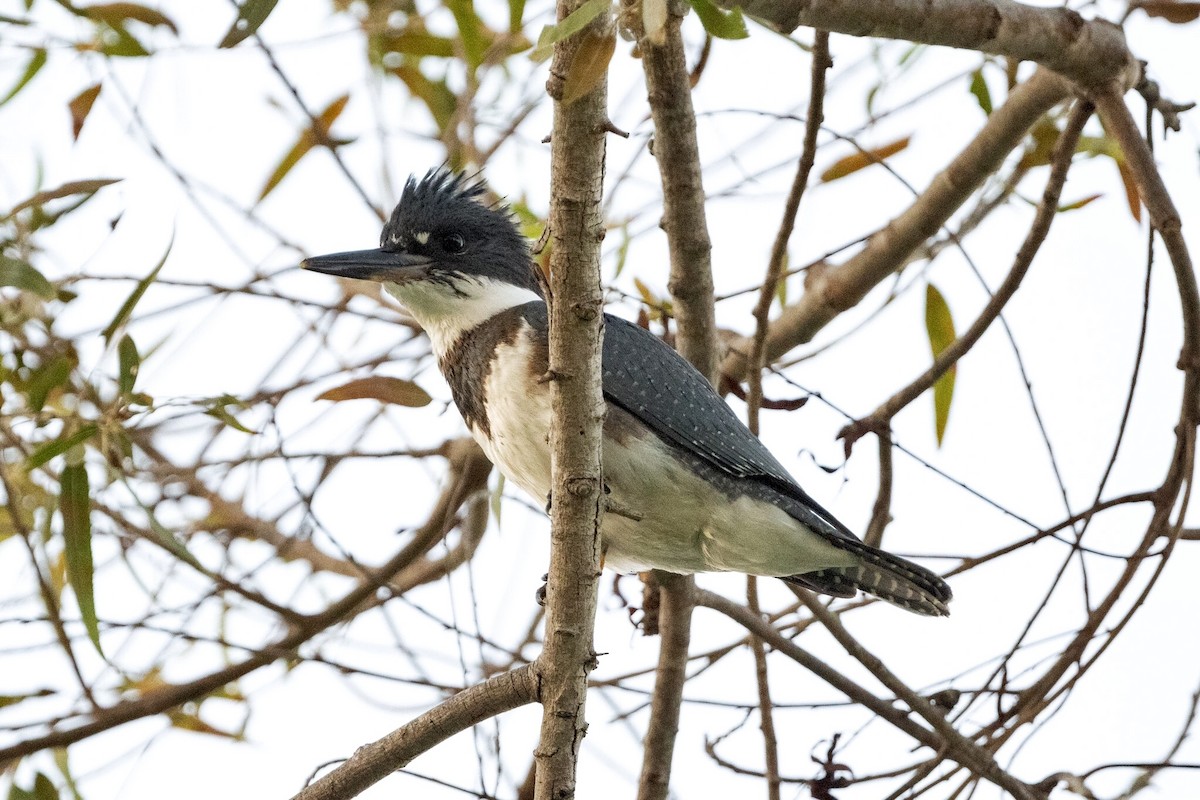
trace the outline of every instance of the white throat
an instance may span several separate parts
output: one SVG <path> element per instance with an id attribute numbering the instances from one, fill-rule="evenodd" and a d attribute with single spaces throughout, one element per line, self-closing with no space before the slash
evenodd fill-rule
<path id="1" fill-rule="evenodd" d="M 383 282 L 384 289 L 402 303 L 426 332 L 431 341 L 435 355 L 442 357 L 463 334 L 501 312 L 513 307 L 541 299 L 539 295 L 530 289 L 485 277 L 475 278 L 460 277 L 454 281 L 453 287 L 445 283 L 426 281 L 403 283 Z"/>

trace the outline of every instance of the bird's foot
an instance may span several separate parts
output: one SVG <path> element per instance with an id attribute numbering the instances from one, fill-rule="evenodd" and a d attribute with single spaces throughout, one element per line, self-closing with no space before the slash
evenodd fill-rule
<path id="1" fill-rule="evenodd" d="M 541 577 L 543 582 L 535 592 L 535 599 L 538 605 L 545 608 L 548 590 L 548 572 Z"/>

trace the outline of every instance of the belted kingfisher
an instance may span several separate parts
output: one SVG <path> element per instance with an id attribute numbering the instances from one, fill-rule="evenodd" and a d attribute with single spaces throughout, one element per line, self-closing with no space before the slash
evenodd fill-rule
<path id="1" fill-rule="evenodd" d="M 648 330 L 606 313 L 603 346 L 603 393 L 607 403 L 601 464 L 611 509 L 602 520 L 601 533 L 606 565 L 622 571 L 655 568 L 674 573 L 729 571 L 774 577 L 826 594 L 850 598 L 858 588 L 918 614 L 946 616 L 952 591 L 942 579 L 923 567 L 867 545 L 811 498 L 741 421 L 698 371 Z M 487 203 L 482 183 L 436 168 L 419 180 L 411 177 L 382 233 L 380 248 L 307 258 L 302 267 L 337 276 L 378 281 L 403 304 L 428 335 L 455 402 L 474 438 L 506 477 L 539 500 L 546 500 L 551 489 L 549 434 L 551 423 L 550 389 L 542 378 L 548 369 L 548 311 L 527 243 L 507 208 Z"/>

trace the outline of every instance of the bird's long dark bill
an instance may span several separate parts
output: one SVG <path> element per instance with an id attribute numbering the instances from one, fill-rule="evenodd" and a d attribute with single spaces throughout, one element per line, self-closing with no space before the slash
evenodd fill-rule
<path id="1" fill-rule="evenodd" d="M 347 278 L 398 282 L 422 274 L 431 261 L 426 257 L 403 252 L 390 252 L 380 249 L 346 252 L 310 257 L 301 262 L 302 268 L 326 274 Z"/>

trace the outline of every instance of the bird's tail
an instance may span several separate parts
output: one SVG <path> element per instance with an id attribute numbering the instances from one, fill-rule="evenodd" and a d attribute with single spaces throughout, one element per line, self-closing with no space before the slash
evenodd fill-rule
<path id="1" fill-rule="evenodd" d="M 904 559 L 861 543 L 837 542 L 840 546 L 855 553 L 861 561 L 855 566 L 831 568 L 783 578 L 788 581 L 822 593 L 840 597 L 852 597 L 857 589 L 916 613 L 929 616 L 949 616 L 948 602 L 952 599 L 951 589 L 940 577 L 925 568 Z"/>

